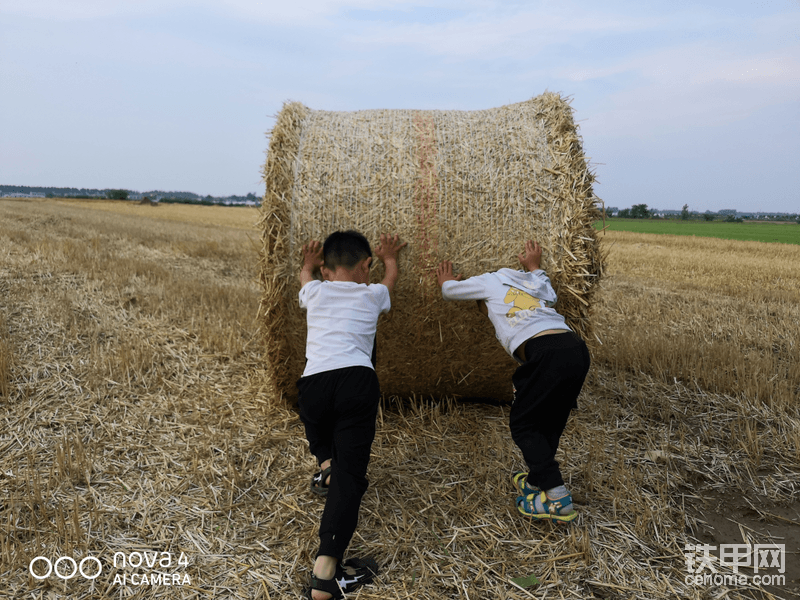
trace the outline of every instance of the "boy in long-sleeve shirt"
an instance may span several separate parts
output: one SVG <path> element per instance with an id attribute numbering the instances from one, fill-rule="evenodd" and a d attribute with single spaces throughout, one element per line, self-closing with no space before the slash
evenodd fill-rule
<path id="1" fill-rule="evenodd" d="M 437 278 L 445 300 L 477 300 L 482 311 L 491 321 L 502 346 L 520 365 L 512 376 L 514 399 L 510 413 L 510 427 L 512 438 L 520 449 L 529 470 L 513 476 L 514 485 L 521 493 L 516 500 L 517 509 L 521 514 L 537 519 L 547 519 L 565 522 L 573 520 L 578 514 L 573 508 L 571 495 L 565 486 L 555 454 L 571 410 L 577 407 L 577 399 L 590 365 L 588 349 L 582 339 L 567 326 L 563 317 L 553 307 L 557 299 L 548 277 L 540 267 L 542 249 L 538 243 L 527 240 L 524 252 L 517 256 L 528 272 L 505 268 L 461 281 L 461 276 L 454 275 L 452 263 L 444 260 L 437 269 Z"/>

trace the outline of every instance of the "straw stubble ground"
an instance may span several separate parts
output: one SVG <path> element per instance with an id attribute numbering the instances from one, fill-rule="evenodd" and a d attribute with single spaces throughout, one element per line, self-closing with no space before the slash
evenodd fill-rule
<path id="1" fill-rule="evenodd" d="M 264 375 L 261 342 L 255 331 L 259 292 L 253 229 L 187 222 L 197 216 L 188 206 L 186 222 L 164 220 L 157 207 L 142 207 L 129 216 L 95 209 L 89 204 L 1 200 L 0 205 L 0 385 L 3 425 L 0 435 L 0 598 L 298 598 L 311 565 L 322 504 L 306 490 L 313 467 L 296 414 L 278 402 Z M 355 596 L 361 598 L 718 598 L 725 589 L 686 585 L 684 545 L 696 540 L 723 543 L 776 541 L 796 553 L 800 466 L 797 371 L 799 256 L 788 246 L 754 244 L 744 247 L 705 246 L 706 241 L 616 233 L 609 237 L 609 275 L 597 306 L 598 335 L 605 344 L 593 349 L 594 368 L 566 433 L 560 459 L 581 514 L 571 527 L 532 523 L 515 515 L 509 474 L 523 465 L 507 433 L 508 407 L 389 397 L 380 411 L 370 477 L 352 552 L 374 554 L 384 569 L 378 581 Z M 36 580 L 27 573 L 31 558 L 99 556 L 105 568 L 98 580 Z M 159 570 L 191 579 L 182 586 L 132 585 L 131 574 L 152 575 L 151 569 L 113 568 L 114 552 L 172 552 L 173 565 Z M 797 593 L 797 554 L 787 555 L 787 585 L 771 591 L 788 598 Z M 509 579 L 534 574 L 541 585 L 520 590 Z M 766 597 L 767 592 L 734 587 L 724 597 Z M 256 224 L 255 213 L 232 216 Z M 182 552 L 190 565 L 175 564 Z"/>

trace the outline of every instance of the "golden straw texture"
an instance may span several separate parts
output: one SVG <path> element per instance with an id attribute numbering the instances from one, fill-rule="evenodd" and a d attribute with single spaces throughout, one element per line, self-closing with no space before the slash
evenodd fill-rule
<path id="1" fill-rule="evenodd" d="M 297 102 L 285 104 L 271 133 L 264 173 L 266 192 L 262 206 L 262 297 L 260 315 L 268 363 L 280 391 L 291 398 L 304 364 L 305 316 L 298 303 L 301 245 L 312 239 L 322 240 L 334 230 L 357 229 L 375 244 L 381 232 L 396 233 L 410 245 L 400 255 L 401 278 L 392 296 L 392 311 L 380 321 L 378 331 L 378 373 L 383 390 L 390 393 L 506 398 L 510 395 L 509 376 L 515 365 L 495 340 L 492 327 L 471 303 L 448 303 L 442 300 L 434 275 L 436 263 L 448 258 L 465 277 L 505 267 L 520 268 L 516 257 L 528 237 L 539 240 L 544 248 L 543 263 L 560 298 L 557 307 L 574 329 L 586 337 L 591 333 L 590 306 L 603 269 L 603 259 L 592 223 L 601 216 L 591 174 L 568 102 L 557 94 L 546 93 L 525 102 L 483 111 L 374 110 L 353 112 L 314 111 Z M 380 281 L 382 267 L 373 271 L 373 281 Z"/>

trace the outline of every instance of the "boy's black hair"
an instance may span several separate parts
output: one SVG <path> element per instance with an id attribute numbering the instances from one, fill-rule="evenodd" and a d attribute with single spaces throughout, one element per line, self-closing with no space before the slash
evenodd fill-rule
<path id="1" fill-rule="evenodd" d="M 361 261 L 372 256 L 371 246 L 365 236 L 354 230 L 336 231 L 327 237 L 323 245 L 323 254 L 324 266 L 334 271 L 339 265 L 351 270 Z"/>

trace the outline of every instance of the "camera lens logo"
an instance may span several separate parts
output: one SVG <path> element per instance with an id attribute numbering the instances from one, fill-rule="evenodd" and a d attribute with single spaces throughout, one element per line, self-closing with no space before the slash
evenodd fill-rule
<path id="1" fill-rule="evenodd" d="M 31 560 L 29 564 L 29 572 L 35 579 L 42 580 L 47 578 L 53 573 L 58 577 L 65 580 L 73 579 L 78 573 L 86 579 L 91 580 L 96 579 L 102 573 L 102 565 L 99 559 L 90 555 L 84 558 L 78 563 L 72 557 L 64 556 L 60 557 L 53 563 L 47 557 L 39 556 Z M 47 569 L 45 574 L 37 574 L 33 567 L 39 563 L 37 570 Z M 87 566 L 88 563 L 94 563 L 94 567 L 90 564 Z"/>

